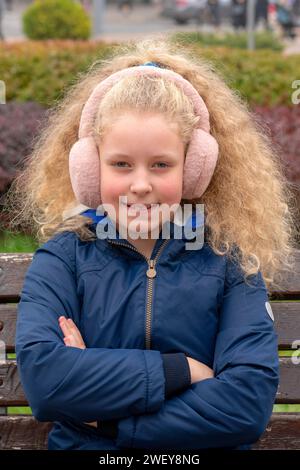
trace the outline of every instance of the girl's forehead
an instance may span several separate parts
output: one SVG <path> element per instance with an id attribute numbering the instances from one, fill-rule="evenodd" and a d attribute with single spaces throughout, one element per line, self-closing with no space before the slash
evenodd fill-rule
<path id="1" fill-rule="evenodd" d="M 147 120 L 149 119 L 162 120 L 168 121 L 167 115 L 158 111 L 150 110 L 144 111 L 146 110 L 131 109 L 133 110 L 125 110 L 115 114 L 111 116 L 111 121 L 126 120 L 140 120 L 141 118 Z"/>
<path id="2" fill-rule="evenodd" d="M 179 123 L 175 120 L 170 118 L 162 113 L 145 111 L 145 112 L 126 111 L 115 118 L 116 119 L 112 118 L 111 123 L 110 129 L 113 129 L 114 127 L 118 127 L 118 124 L 124 126 L 125 123 L 126 128 L 135 127 L 145 126 L 149 125 L 160 126 L 165 126 L 174 131 L 179 132 Z"/>

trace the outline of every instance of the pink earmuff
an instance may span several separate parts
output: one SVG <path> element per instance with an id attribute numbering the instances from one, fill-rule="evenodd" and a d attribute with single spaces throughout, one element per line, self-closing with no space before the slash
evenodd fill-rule
<path id="1" fill-rule="evenodd" d="M 145 75 L 165 78 L 174 81 L 192 101 L 196 115 L 200 117 L 198 127 L 194 129 L 186 154 L 183 177 L 183 191 L 182 198 L 187 199 L 199 198 L 205 191 L 212 177 L 217 162 L 219 149 L 217 141 L 210 133 L 209 112 L 203 100 L 192 84 L 177 73 L 171 70 L 154 66 L 140 65 L 121 70 L 109 76 L 97 85 L 89 97 L 83 108 L 80 121 L 78 139 L 71 148 L 69 156 L 69 170 L 72 187 L 77 201 L 82 204 L 95 209 L 101 204 L 100 171 L 100 159 L 97 147 L 92 132 L 92 128 L 97 110 L 104 95 L 113 85 L 123 78 L 134 75 Z"/>

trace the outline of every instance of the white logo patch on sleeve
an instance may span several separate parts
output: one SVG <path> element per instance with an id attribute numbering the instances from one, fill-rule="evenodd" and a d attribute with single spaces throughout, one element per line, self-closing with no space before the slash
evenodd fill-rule
<path id="1" fill-rule="evenodd" d="M 274 320 L 274 316 L 271 306 L 269 302 L 265 302 L 265 306 L 268 314 L 272 320 L 273 322 Z"/>

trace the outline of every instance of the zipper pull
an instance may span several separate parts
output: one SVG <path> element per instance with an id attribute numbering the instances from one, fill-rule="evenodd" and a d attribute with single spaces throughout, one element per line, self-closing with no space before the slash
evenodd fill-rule
<path id="1" fill-rule="evenodd" d="M 149 268 L 146 273 L 146 274 L 148 278 L 152 278 L 156 277 L 156 271 L 154 267 L 154 260 L 150 259 Z"/>

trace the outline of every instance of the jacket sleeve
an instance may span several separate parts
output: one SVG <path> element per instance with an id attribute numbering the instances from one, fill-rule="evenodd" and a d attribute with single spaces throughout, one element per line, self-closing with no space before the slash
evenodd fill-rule
<path id="1" fill-rule="evenodd" d="M 153 448 L 176 449 L 227 448 L 256 442 L 264 431 L 271 416 L 279 380 L 278 335 L 275 333 L 273 321 L 267 310 L 268 294 L 261 273 L 248 277 L 246 284 L 239 268 L 232 262 L 227 265 L 222 302 L 219 306 L 219 328 L 216 340 L 213 366 L 214 377 L 193 383 L 189 388 L 178 395 L 165 401 L 159 411 L 136 417 L 134 416 L 119 420 L 116 444 L 121 447 L 152 449 Z"/>
<path id="2" fill-rule="evenodd" d="M 185 369 L 186 357 L 181 353 L 174 355 L 174 362 L 164 360 L 163 355 L 157 350 L 95 348 L 81 349 L 64 345 L 62 332 L 57 321 L 60 315 L 72 318 L 78 327 L 80 320 L 80 303 L 76 288 L 76 273 L 71 258 L 61 243 L 52 239 L 37 250 L 26 273 L 18 309 L 18 315 L 16 329 L 16 350 L 18 370 L 23 388 L 34 416 L 41 421 L 50 421 L 70 419 L 86 422 L 97 420 L 113 420 L 133 415 L 158 411 L 165 399 L 165 391 L 170 395 L 189 386 L 188 377 L 180 380 L 172 380 L 172 372 L 176 364 Z M 170 377 L 166 389 L 165 370 L 165 363 Z"/>
<path id="3" fill-rule="evenodd" d="M 162 355 L 165 378 L 165 398 L 168 398 L 187 388 L 191 385 L 191 376 L 189 364 L 185 353 L 163 353 Z M 113 419 L 111 420 L 97 421 L 97 431 L 99 435 L 110 438 L 115 439 L 118 433 L 118 424 L 119 420 Z"/>

